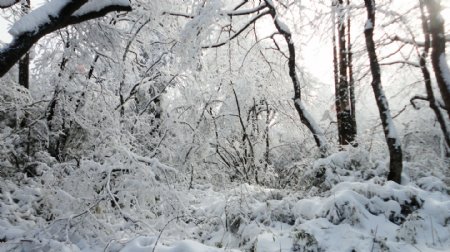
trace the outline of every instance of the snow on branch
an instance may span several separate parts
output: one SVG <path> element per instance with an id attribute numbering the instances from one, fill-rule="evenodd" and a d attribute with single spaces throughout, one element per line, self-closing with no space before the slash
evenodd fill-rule
<path id="1" fill-rule="evenodd" d="M 19 2 L 19 0 L 0 0 L 0 8 L 6 8 L 10 7 L 15 4 Z"/>
<path id="2" fill-rule="evenodd" d="M 89 1 L 76 11 L 73 14 L 73 16 L 77 16 L 80 17 L 91 14 L 92 13 L 97 13 L 103 11 L 103 10 L 113 6 L 119 7 L 118 6 L 126 7 L 130 7 L 130 1 L 128 0 L 89 0 Z"/>
<path id="3" fill-rule="evenodd" d="M 257 6 L 253 8 L 241 10 L 238 10 L 226 11 L 222 13 L 219 14 L 222 16 L 230 16 L 228 17 L 235 16 L 242 16 L 251 14 L 256 13 L 261 10 L 263 10 L 266 6 L 266 4 L 264 3 L 262 4 Z M 165 11 L 161 14 L 166 15 L 168 15 L 182 17 L 186 18 L 191 19 L 195 18 L 195 15 L 188 14 L 184 13 L 168 11 Z"/>
<path id="4" fill-rule="evenodd" d="M 425 46 L 425 42 L 423 41 L 416 41 L 412 39 L 401 37 L 397 35 L 394 35 L 389 38 L 393 41 L 397 41 L 401 42 L 405 44 L 415 45 L 419 47 L 423 47 Z M 444 39 L 446 43 L 447 42 L 450 42 L 450 35 L 445 35 Z"/>
<path id="5" fill-rule="evenodd" d="M 46 35 L 64 27 L 100 17 L 105 15 L 110 12 L 117 11 L 131 11 L 130 1 L 126 0 L 54 0 L 31 12 L 14 24 L 10 31 L 13 36 L 13 41 L 0 49 L 0 77 L 7 73 L 16 62 L 41 38 Z"/>
<path id="6" fill-rule="evenodd" d="M 231 16 L 237 16 L 246 15 L 250 14 L 255 13 L 265 8 L 267 4 L 263 3 L 253 8 L 249 9 L 239 10 L 235 10 L 227 12 L 226 11 L 226 15 Z"/>
<path id="7" fill-rule="evenodd" d="M 422 47 L 426 44 L 422 41 L 415 41 L 414 39 L 404 38 L 397 35 L 392 35 L 394 36 L 390 36 L 390 40 L 394 41 L 398 41 L 403 43 L 406 44 L 415 45 L 421 47 Z"/>
<path id="8" fill-rule="evenodd" d="M 193 15 L 188 14 L 184 13 L 177 12 L 165 11 L 161 13 L 163 14 L 161 15 L 167 15 L 181 17 L 192 19 L 196 17 Z"/>
<path id="9" fill-rule="evenodd" d="M 251 19 L 241 28 L 239 30 L 226 40 L 222 42 L 221 42 L 211 45 L 201 47 L 205 49 L 210 48 L 216 48 L 224 45 L 238 36 L 257 20 L 262 17 L 268 14 L 270 14 L 269 10 L 262 12 Z"/>

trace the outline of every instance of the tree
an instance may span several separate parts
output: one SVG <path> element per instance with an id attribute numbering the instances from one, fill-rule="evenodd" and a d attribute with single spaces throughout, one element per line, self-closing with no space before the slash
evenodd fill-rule
<path id="1" fill-rule="evenodd" d="M 351 22 L 349 10 L 345 8 L 350 8 L 348 0 L 345 7 L 343 0 L 336 1 L 333 1 L 333 59 L 335 79 L 335 100 L 337 119 L 339 145 L 347 145 L 349 144 L 356 145 L 355 139 L 357 130 L 356 129 L 356 118 L 354 90 L 351 44 L 351 33 L 350 28 Z M 335 29 L 337 29 L 338 36 L 336 37 Z M 337 12 L 337 19 L 335 16 L 335 12 Z"/>
<path id="2" fill-rule="evenodd" d="M 408 59 L 395 61 L 387 64 L 392 64 L 392 63 L 412 66 L 420 69 L 423 77 L 423 81 L 425 89 L 425 95 L 417 94 L 413 96 L 410 100 L 411 105 L 418 110 L 417 100 L 423 100 L 428 102 L 429 108 L 433 111 L 445 141 L 447 155 L 449 155 L 450 135 L 445 117 L 445 113 L 441 110 L 447 110 L 445 103 L 441 101 L 439 97 L 434 94 L 435 91 L 433 87 L 433 76 L 435 76 L 436 82 L 439 82 L 438 75 L 436 71 L 432 74 L 427 65 L 428 58 L 432 47 L 432 42 L 433 38 L 431 32 L 431 20 L 435 18 L 430 16 L 432 14 L 428 11 L 427 6 L 428 2 L 423 0 L 418 0 L 419 6 L 411 6 L 410 12 L 412 17 L 420 16 L 420 22 L 413 25 L 420 25 L 422 29 L 420 30 L 421 32 L 416 33 L 414 27 L 407 27 L 407 34 L 401 35 L 400 36 L 396 33 L 401 33 L 401 30 L 395 30 L 396 35 L 391 35 L 389 39 L 393 42 L 399 42 L 402 49 L 406 45 L 414 46 L 410 48 L 416 51 L 418 58 L 418 64 Z M 442 33 L 436 38 L 440 40 L 440 43 L 445 43 L 450 41 L 450 37 L 445 35 L 442 27 Z M 401 18 L 405 17 L 407 15 L 394 12 L 396 17 Z M 416 36 L 423 36 L 424 40 L 418 40 Z M 442 93 L 441 98 L 446 97 Z M 446 67 L 444 63 L 441 67 Z M 406 23 L 403 25 L 411 25 Z M 391 25 L 396 23 L 392 22 Z M 402 37 L 406 35 L 408 37 Z M 441 90 L 438 85 L 439 90 Z"/>
<path id="3" fill-rule="evenodd" d="M 437 83 L 444 101 L 449 118 L 450 118 L 450 72 L 449 68 L 447 64 L 445 52 L 445 45 L 446 41 L 444 27 L 444 19 L 440 13 L 441 9 L 440 1 L 432 0 L 420 0 L 427 8 L 428 12 L 428 17 L 427 19 L 429 27 L 429 32 L 431 36 L 431 60 L 435 75 Z"/>
<path id="4" fill-rule="evenodd" d="M 25 16 L 15 24 L 10 31 L 13 36 L 13 41 L 0 50 L 0 78 L 9 71 L 14 64 L 20 60 L 38 40 L 44 36 L 57 30 L 71 25 L 80 23 L 88 20 L 101 17 L 112 11 L 130 11 L 131 8 L 128 0 L 114 0 L 107 3 L 101 3 L 99 6 L 97 1 L 93 0 L 71 0 L 63 3 L 57 1 L 53 1 L 34 11 Z M 14 3 L 5 3 L 10 1 L 4 1 L 1 6 L 10 6 Z"/>
<path id="5" fill-rule="evenodd" d="M 448 148 L 450 148 L 450 136 L 448 128 L 443 114 L 440 109 L 440 107 L 434 93 L 432 85 L 431 76 L 430 72 L 427 67 L 427 60 L 431 43 L 430 35 L 430 31 L 427 20 L 424 8 L 424 4 L 422 0 L 419 0 L 420 4 L 421 19 L 422 23 L 422 28 L 425 38 L 422 52 L 419 56 L 419 64 L 424 78 L 424 82 L 428 100 L 430 108 L 433 110 L 438 121 L 446 143 L 447 147 L 447 156 L 448 154 Z"/>
<path id="6" fill-rule="evenodd" d="M 377 56 L 374 39 L 373 38 L 375 23 L 375 11 L 376 9 L 374 0 L 365 0 L 365 5 L 367 12 L 367 19 L 364 31 L 366 46 L 370 63 L 370 68 L 372 76 L 372 83 L 371 83 L 383 128 L 387 145 L 388 146 L 390 159 L 388 179 L 398 183 L 401 183 L 401 175 L 403 166 L 402 163 L 402 152 L 401 143 L 396 131 L 390 111 L 388 102 L 383 89 L 381 81 L 381 71 Z"/>
<path id="7" fill-rule="evenodd" d="M 294 89 L 294 104 L 299 116 L 302 123 L 311 131 L 322 156 L 326 156 L 328 146 L 327 141 L 324 135 L 322 130 L 315 121 L 309 113 L 306 108 L 302 100 L 301 93 L 301 85 L 296 70 L 296 52 L 291 33 L 287 25 L 280 20 L 277 13 L 276 9 L 271 0 L 264 0 L 269 10 L 269 12 L 273 20 L 275 26 L 278 32 L 284 39 L 288 47 L 288 61 L 289 75 L 291 79 Z"/>

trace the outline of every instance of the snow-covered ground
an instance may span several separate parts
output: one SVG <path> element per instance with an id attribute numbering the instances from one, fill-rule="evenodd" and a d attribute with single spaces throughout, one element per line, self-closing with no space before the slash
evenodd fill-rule
<path id="1" fill-rule="evenodd" d="M 127 252 L 150 251 L 172 252 L 191 251 L 369 251 L 450 251 L 450 206 L 449 187 L 435 174 L 407 163 L 402 186 L 385 180 L 386 169 L 382 163 L 365 162 L 346 152 L 341 152 L 317 161 L 312 167 L 305 169 L 303 183 L 296 189 L 273 189 L 246 184 L 218 187 L 201 180 L 190 191 L 180 184 L 161 183 L 153 189 L 142 184 L 134 186 L 130 183 L 133 174 L 123 174 L 124 178 L 130 186 L 127 190 L 143 189 L 135 192 L 134 201 L 123 202 L 119 192 L 115 200 L 101 196 L 89 195 L 87 188 L 79 188 L 80 192 L 86 194 L 84 198 L 75 191 L 69 191 L 70 179 L 79 178 L 79 186 L 91 184 L 95 176 L 80 177 L 83 173 L 71 173 L 67 167 L 56 166 L 51 168 L 63 170 L 69 179 L 56 183 L 59 174 L 44 166 L 35 170 L 42 175 L 30 178 L 23 176 L 1 181 L 0 216 L 0 251 L 118 251 Z M 52 179 L 55 183 L 49 184 Z"/>

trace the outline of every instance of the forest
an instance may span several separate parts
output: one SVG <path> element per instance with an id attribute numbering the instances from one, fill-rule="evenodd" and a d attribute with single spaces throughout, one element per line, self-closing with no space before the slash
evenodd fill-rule
<path id="1" fill-rule="evenodd" d="M 446 50 L 450 42 L 450 0 L 40 0 L 0 0 L 0 251 L 214 252 L 219 251 L 271 252 L 292 251 L 302 252 L 450 251 L 450 56 Z"/>

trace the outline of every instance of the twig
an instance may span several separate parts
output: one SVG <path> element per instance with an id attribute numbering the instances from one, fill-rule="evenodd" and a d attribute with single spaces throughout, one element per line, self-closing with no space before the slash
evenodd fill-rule
<path id="1" fill-rule="evenodd" d="M 185 216 L 178 216 L 176 217 L 175 217 L 168 221 L 162 229 L 159 234 L 152 250 L 152 252 L 155 252 L 156 247 L 161 237 L 163 232 L 168 225 L 173 221 L 183 217 Z"/>

